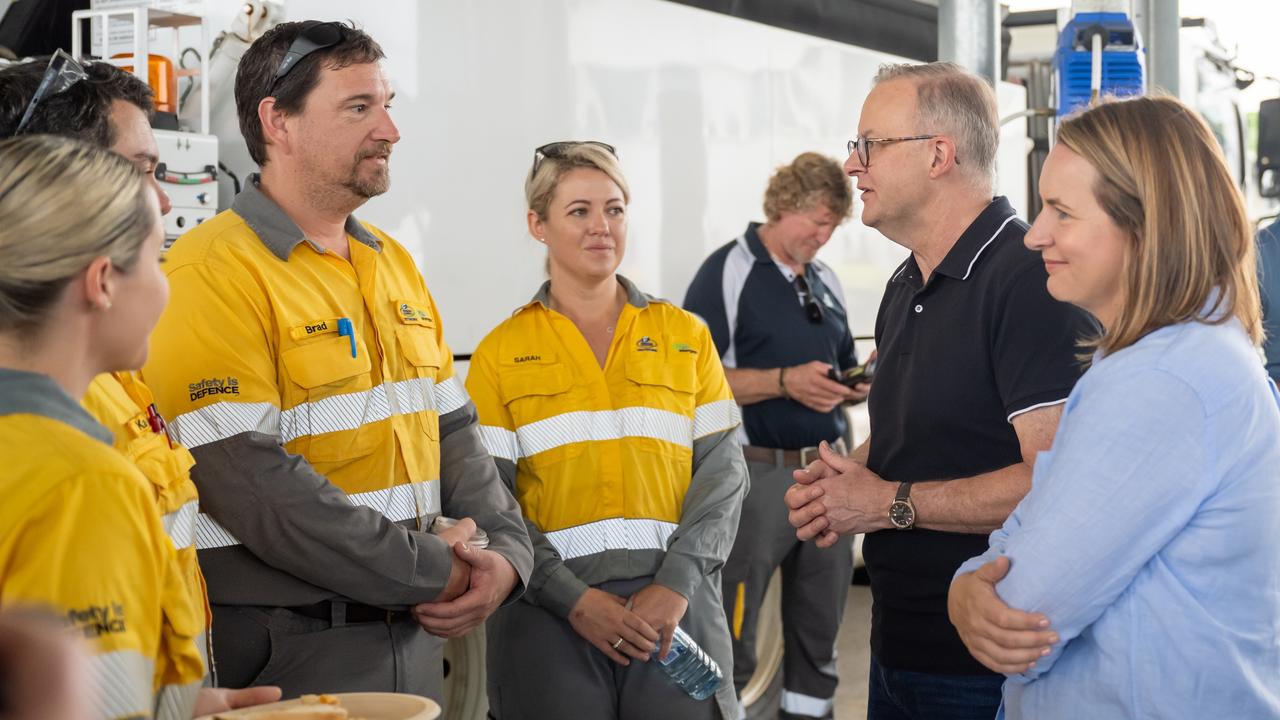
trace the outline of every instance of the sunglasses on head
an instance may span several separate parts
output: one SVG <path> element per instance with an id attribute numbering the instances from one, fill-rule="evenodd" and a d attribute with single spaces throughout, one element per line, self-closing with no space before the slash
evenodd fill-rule
<path id="1" fill-rule="evenodd" d="M 83 66 L 63 50 L 59 49 L 53 54 L 36 90 L 28 104 L 13 134 L 21 134 L 33 117 L 40 104 L 52 97 L 67 90 L 77 82 L 87 79 L 88 75 Z"/>
<path id="2" fill-rule="evenodd" d="M 312 26 L 304 30 L 294 39 L 280 63 L 269 87 L 267 95 L 272 95 L 280 81 L 289 74 L 298 63 L 313 52 L 331 47 L 340 43 L 345 37 L 342 24 L 338 22 L 324 22 Z"/>
<path id="3" fill-rule="evenodd" d="M 535 174 L 544 159 L 555 159 L 564 157 L 568 151 L 574 147 L 585 145 L 594 146 L 606 151 L 616 159 L 617 153 L 614 146 L 598 141 L 560 141 L 546 144 L 535 149 L 533 165 L 531 175 Z"/>

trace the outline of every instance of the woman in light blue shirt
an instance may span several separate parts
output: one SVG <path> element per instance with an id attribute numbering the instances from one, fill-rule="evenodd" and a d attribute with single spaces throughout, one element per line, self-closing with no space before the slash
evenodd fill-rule
<path id="1" fill-rule="evenodd" d="M 1054 445 L 1036 459 L 1032 488 L 1001 529 L 991 535 L 989 551 L 960 567 L 949 593 L 949 613 L 968 649 L 985 665 L 1005 674 L 1002 718 L 1280 718 L 1280 399 L 1259 362 L 1260 314 L 1251 230 L 1241 200 L 1209 130 L 1194 112 L 1174 99 L 1146 97 L 1105 103 L 1064 122 L 1043 169 L 1040 188 L 1045 208 L 1026 237 L 1027 246 L 1042 252 L 1052 296 L 1090 311 L 1104 328 L 1102 335 L 1085 341 L 1092 363 L 1066 402 Z"/>

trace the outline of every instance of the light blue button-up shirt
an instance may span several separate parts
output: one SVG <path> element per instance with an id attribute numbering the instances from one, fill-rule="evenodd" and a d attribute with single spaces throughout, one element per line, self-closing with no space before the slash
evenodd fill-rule
<path id="1" fill-rule="evenodd" d="M 989 552 L 962 565 L 957 574 L 972 571 L 1003 553 L 1011 559 L 1010 573 L 996 586 L 999 596 L 1011 607 L 1046 614 L 1061 640 L 1031 671 L 1007 678 L 1001 717 L 1012 719 L 1147 718 L 1243 719 L 1280 718 L 1280 398 L 1238 321 L 1217 325 L 1194 322 L 1162 328 L 1132 346 L 1096 360 L 1068 397 L 1053 448 L 1037 456 L 1032 488 L 1002 528 L 991 535 Z"/>

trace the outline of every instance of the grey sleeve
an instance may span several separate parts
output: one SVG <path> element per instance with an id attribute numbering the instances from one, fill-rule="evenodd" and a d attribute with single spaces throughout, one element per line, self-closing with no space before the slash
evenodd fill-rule
<path id="1" fill-rule="evenodd" d="M 533 523 L 522 517 L 532 548 L 532 573 L 525 596 L 525 600 L 546 608 L 561 617 L 566 618 L 589 586 L 567 567 L 554 547 Z M 513 490 L 517 466 L 507 458 L 491 458 L 505 486 Z"/>
<path id="2" fill-rule="evenodd" d="M 287 453 L 273 436 L 248 431 L 191 449 L 197 462 L 191 474 L 199 492 L 201 509 L 224 527 L 249 551 L 264 563 L 314 585 L 361 603 L 386 607 L 405 606 L 434 600 L 446 586 L 452 565 L 451 549 L 436 536 L 400 526 L 375 510 L 354 505 L 342 491 L 317 472 L 303 457 Z"/>
<path id="3" fill-rule="evenodd" d="M 528 589 L 534 566 L 534 552 L 521 510 L 509 488 L 500 476 L 494 462 L 481 440 L 475 406 L 469 399 L 462 407 L 440 417 L 441 470 L 440 475 L 443 511 L 446 515 L 457 518 L 470 517 L 487 533 L 490 543 L 488 549 L 498 553 L 510 562 L 518 575 L 518 582 L 504 604 L 517 600 Z"/>
<path id="4" fill-rule="evenodd" d="M 693 444 L 693 476 L 683 503 L 681 521 L 671 538 L 661 567 L 655 575 L 655 582 L 691 598 L 706 576 L 724 564 L 735 541 L 743 501 L 749 488 L 748 471 L 741 447 L 735 435 L 736 427 L 696 439 Z"/>

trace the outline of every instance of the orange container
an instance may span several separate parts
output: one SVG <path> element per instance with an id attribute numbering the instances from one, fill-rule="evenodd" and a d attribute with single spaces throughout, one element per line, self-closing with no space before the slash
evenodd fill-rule
<path id="1" fill-rule="evenodd" d="M 177 80 L 172 61 L 167 57 L 156 54 L 148 54 L 148 84 L 153 89 L 155 110 L 159 112 L 177 113 Z M 131 53 L 120 53 L 113 56 L 113 59 L 133 57 Z M 123 71 L 133 72 L 132 64 L 122 66 Z"/>

